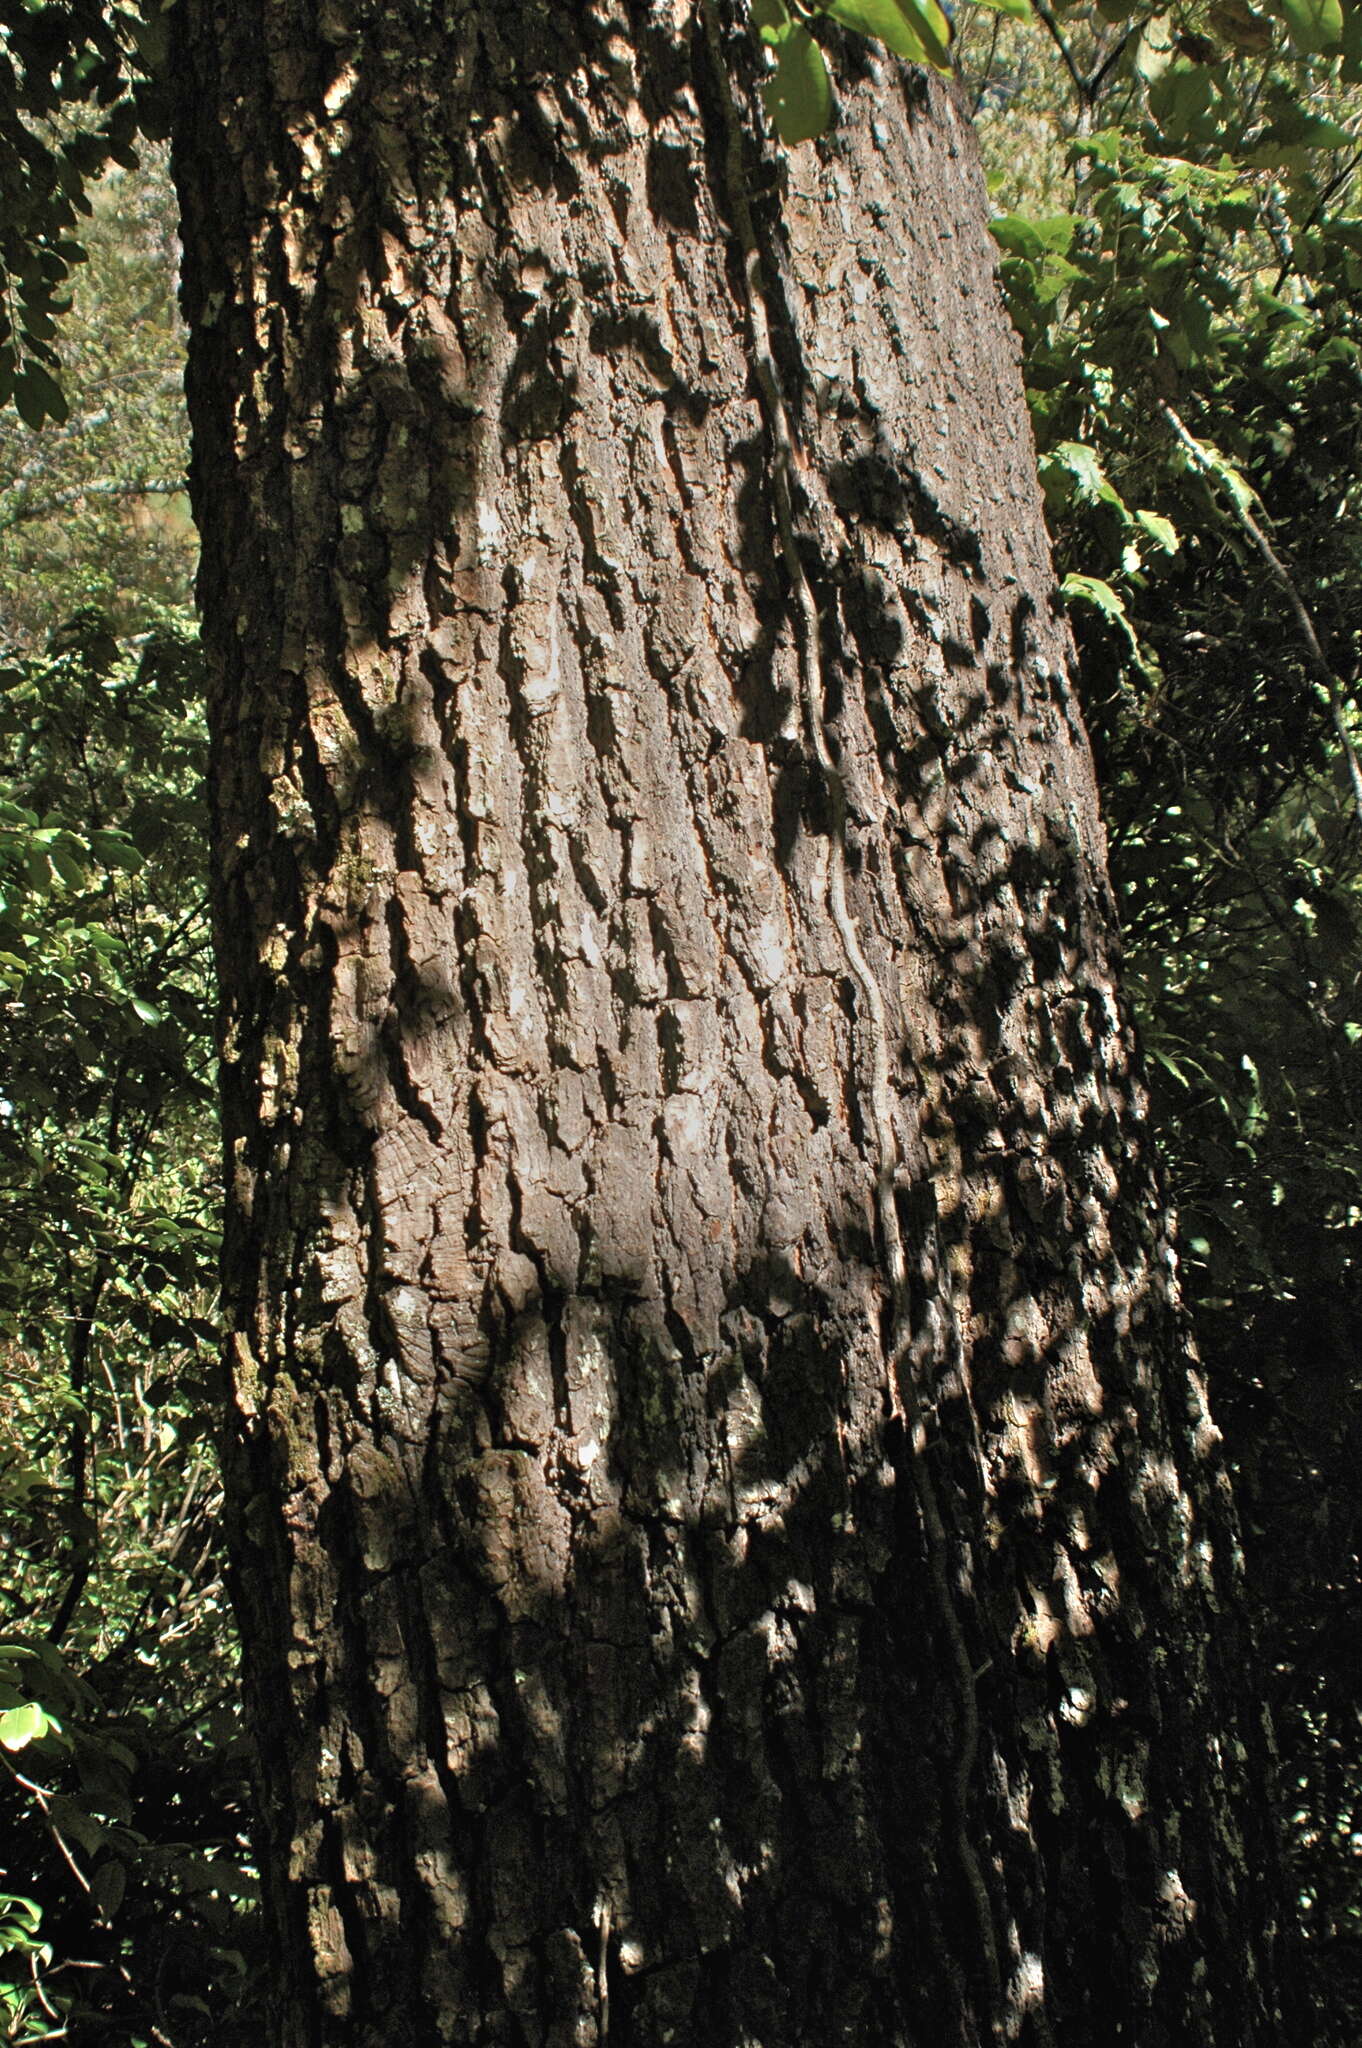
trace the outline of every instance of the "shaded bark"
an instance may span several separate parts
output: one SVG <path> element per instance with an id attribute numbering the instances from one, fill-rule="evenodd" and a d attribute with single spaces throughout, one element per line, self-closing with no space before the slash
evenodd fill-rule
<path id="1" fill-rule="evenodd" d="M 1091 765 L 1069 681 L 1012 338 L 1000 314 L 972 136 L 951 95 L 849 48 L 838 134 L 777 161 L 758 140 L 755 47 L 737 22 L 678 1 L 387 0 L 181 0 L 174 17 L 202 602 L 211 671 L 233 1387 L 227 1459 L 250 1712 L 260 1744 L 262 1856 L 279 1971 L 279 2042 L 523 2044 L 1266 2044 L 1277 2034 L 1246 1771 L 1260 1762 L 1254 1712 L 1238 1703 L 1237 1563 L 1216 1449 L 1176 1310 L 1173 1256 L 1121 1009 Z"/>

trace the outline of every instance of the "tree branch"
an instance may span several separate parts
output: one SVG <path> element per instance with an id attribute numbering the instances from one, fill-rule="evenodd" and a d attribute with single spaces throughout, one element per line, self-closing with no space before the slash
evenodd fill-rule
<path id="1" fill-rule="evenodd" d="M 1334 728 L 1347 765 L 1356 820 L 1362 827 L 1362 766 L 1347 723 L 1345 688 L 1325 652 L 1311 613 L 1291 573 L 1250 510 L 1229 491 L 1230 508 L 1237 524 L 1251 541 L 1274 580 L 1286 596 L 1308 656 L 1308 664 L 1325 691 Z M 1224 479 L 1200 442 L 1193 436 L 1172 405 L 1160 397 L 1156 407 L 1195 468 L 1214 483 L 1224 486 Z"/>
<path id="2" fill-rule="evenodd" d="M 184 492 L 188 487 L 183 479 L 154 478 L 141 481 L 102 479 L 71 486 L 36 501 L 26 501 L 0 516 L 0 533 L 11 530 L 26 522 L 46 518 L 89 497 L 120 498 L 139 498 L 160 495 L 173 496 Z"/>

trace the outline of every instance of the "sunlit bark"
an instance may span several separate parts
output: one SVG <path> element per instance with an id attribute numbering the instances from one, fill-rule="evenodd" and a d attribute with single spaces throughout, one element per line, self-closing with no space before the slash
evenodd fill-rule
<path id="1" fill-rule="evenodd" d="M 1241 1677 L 1235 1561 L 1216 1454 L 1175 1307 L 1172 1252 L 1121 1007 L 1091 765 L 1070 687 L 1012 338 L 1000 313 L 972 135 L 950 94 L 848 49 L 838 133 L 777 160 L 757 141 L 756 49 L 738 23 L 688 3 L 179 0 L 176 70 L 202 596 L 211 668 L 233 1384 L 227 1463 L 251 1711 L 261 1748 L 262 1846 L 284 2043 L 920 2045 L 1269 2043 L 1274 1996 L 1244 1776 L 1260 1740 Z"/>

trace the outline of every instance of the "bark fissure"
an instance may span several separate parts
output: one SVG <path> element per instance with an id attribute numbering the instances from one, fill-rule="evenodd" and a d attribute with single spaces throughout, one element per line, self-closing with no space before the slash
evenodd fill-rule
<path id="1" fill-rule="evenodd" d="M 765 268 L 748 199 L 740 117 L 735 103 L 715 0 L 701 0 L 723 118 L 729 205 L 740 239 L 744 305 L 774 453 L 771 468 L 780 548 L 794 594 L 794 617 L 806 735 L 821 774 L 830 816 L 827 901 L 859 999 L 876 1186 L 876 1203 L 888 1285 L 884 1335 L 886 1407 L 907 1438 L 911 1482 L 922 1516 L 939 1621 L 955 1680 L 958 1721 L 950 1770 L 955 1852 L 974 1913 L 989 2033 L 1002 2039 L 1004 2000 L 993 1906 L 968 1830 L 978 1736 L 975 1678 L 948 1572 L 946 1530 L 927 1460 L 927 1433 L 908 1360 L 913 1338 L 908 1269 L 895 1192 L 901 1161 L 891 1102 L 891 1058 L 884 990 L 868 960 L 846 894 L 848 813 L 853 810 L 827 715 L 822 653 L 824 626 L 797 535 L 793 483 L 798 457 L 767 316 Z"/>
<path id="2" fill-rule="evenodd" d="M 843 127 L 829 144 L 777 158 L 756 132 L 758 54 L 735 9 L 651 0 L 330 0 L 316 19 L 289 0 L 180 0 L 178 131 L 211 706 L 230 1211 L 223 1288 L 236 1334 L 227 1464 L 283 2048 L 541 2048 L 889 2044 L 1271 2042 L 1271 1976 L 1225 1965 L 1254 1880 L 1210 1830 L 1235 1816 L 1196 1720 L 1253 1736 L 1217 1690 L 1209 1648 L 1230 1584 L 1213 1434 L 1189 1398 L 1166 1236 L 1115 986 L 1100 838 L 968 134 L 950 97 L 848 47 Z"/>

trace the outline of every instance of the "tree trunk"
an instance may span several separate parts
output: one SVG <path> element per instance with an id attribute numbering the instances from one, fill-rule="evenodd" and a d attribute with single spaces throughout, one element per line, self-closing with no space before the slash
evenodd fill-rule
<path id="1" fill-rule="evenodd" d="M 1256 1821 L 1244 1795 L 1261 1733 L 1229 1689 L 1243 1674 L 1233 1525 L 1176 1306 L 1172 1252 L 1121 1007 L 1091 763 L 1070 687 L 1013 341 L 1000 312 L 974 143 L 957 101 L 847 39 L 836 135 L 779 156 L 760 140 L 757 43 L 721 0 L 179 1 L 175 66 L 202 601 L 211 671 L 233 1387 L 226 1460 L 282 2043 L 773 2048 L 1262 2044 L 1278 2038 Z"/>

